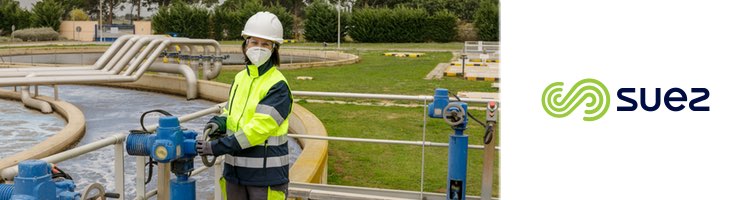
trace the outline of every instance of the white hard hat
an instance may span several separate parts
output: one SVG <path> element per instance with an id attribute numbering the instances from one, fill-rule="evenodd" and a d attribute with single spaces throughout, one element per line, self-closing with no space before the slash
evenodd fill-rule
<path id="1" fill-rule="evenodd" d="M 254 15 L 248 19 L 242 32 L 241 31 L 241 36 L 245 39 L 249 37 L 257 37 L 273 41 L 280 44 L 283 42 L 283 29 L 282 25 L 277 16 L 269 12 L 259 12 Z"/>

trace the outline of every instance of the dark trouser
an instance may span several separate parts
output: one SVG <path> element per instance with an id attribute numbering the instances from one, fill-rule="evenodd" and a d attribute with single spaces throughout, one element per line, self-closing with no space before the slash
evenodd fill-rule
<path id="1" fill-rule="evenodd" d="M 269 190 L 274 190 L 271 192 L 276 192 L 280 191 L 284 193 L 284 197 L 287 197 L 288 184 L 284 184 L 275 186 L 266 187 L 250 186 L 245 186 L 226 182 L 226 195 L 227 195 L 225 199 L 230 200 L 282 200 L 286 198 L 279 198 L 279 195 L 269 195 Z"/>

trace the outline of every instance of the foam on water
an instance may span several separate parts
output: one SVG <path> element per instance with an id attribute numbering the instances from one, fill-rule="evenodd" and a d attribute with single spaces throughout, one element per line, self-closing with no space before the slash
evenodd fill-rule
<path id="1" fill-rule="evenodd" d="M 22 151 L 32 146 L 63 129 L 65 122 L 58 114 L 43 114 L 37 111 L 25 108 L 21 102 L 3 99 L 0 99 L 0 144 L 0 158 L 8 156 Z"/>

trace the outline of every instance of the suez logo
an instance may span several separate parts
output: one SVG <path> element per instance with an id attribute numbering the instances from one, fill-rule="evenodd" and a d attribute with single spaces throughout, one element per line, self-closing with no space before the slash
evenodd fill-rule
<path id="1" fill-rule="evenodd" d="M 562 118 L 568 116 L 578 107 L 583 105 L 586 109 L 584 112 L 584 121 L 594 121 L 599 119 L 607 113 L 610 103 L 610 95 L 606 86 L 601 82 L 595 79 L 587 78 L 577 82 L 564 94 L 563 82 L 555 82 L 546 87 L 542 95 L 542 104 L 545 111 L 551 116 L 558 118 Z M 662 102 L 666 108 L 674 112 L 686 110 L 686 108 L 692 111 L 709 111 L 710 107 L 703 102 L 708 99 L 710 94 L 708 88 L 690 88 L 690 96 L 685 90 L 676 87 L 668 89 L 662 94 L 662 88 L 655 88 L 651 89 L 643 88 L 620 88 L 617 92 L 617 96 L 624 104 L 617 107 L 617 111 L 636 111 L 639 107 L 646 111 L 652 112 L 661 108 Z M 639 94 L 640 98 L 633 98 L 632 94 Z"/>

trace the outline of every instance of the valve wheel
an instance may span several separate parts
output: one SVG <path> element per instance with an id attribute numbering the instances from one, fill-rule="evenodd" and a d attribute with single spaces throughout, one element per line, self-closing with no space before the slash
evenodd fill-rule
<path id="1" fill-rule="evenodd" d="M 453 126 L 457 126 L 461 124 L 465 121 L 466 112 L 460 104 L 453 102 L 447 105 L 443 110 L 443 118 L 449 125 Z M 450 110 L 454 108 L 458 110 Z"/>

